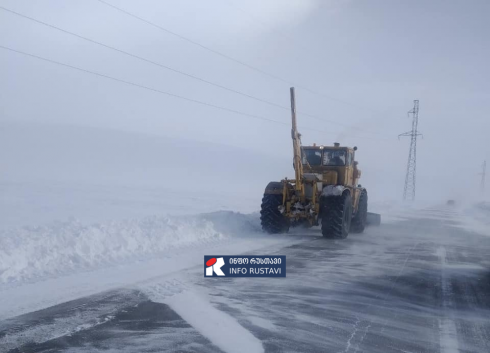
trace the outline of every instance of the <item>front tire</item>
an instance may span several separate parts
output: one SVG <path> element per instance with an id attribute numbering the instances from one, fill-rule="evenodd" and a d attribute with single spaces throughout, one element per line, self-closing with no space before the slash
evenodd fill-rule
<path id="1" fill-rule="evenodd" d="M 345 239 L 349 234 L 352 216 L 352 200 L 349 193 L 345 193 L 340 196 L 331 196 L 327 197 L 323 200 L 322 213 L 322 233 L 325 238 L 336 238 Z"/>
<path id="2" fill-rule="evenodd" d="M 279 194 L 265 194 L 262 200 L 261 209 L 261 218 L 260 216 L 261 221 L 262 229 L 269 234 L 273 234 L 284 233 L 289 231 L 290 224 L 289 219 L 282 214 L 279 210 L 279 208 L 282 204 L 283 196 Z"/>

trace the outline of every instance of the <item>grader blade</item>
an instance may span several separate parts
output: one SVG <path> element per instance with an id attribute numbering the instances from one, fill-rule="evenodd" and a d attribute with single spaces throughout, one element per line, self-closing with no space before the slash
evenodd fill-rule
<path id="1" fill-rule="evenodd" d="M 367 214 L 367 218 L 366 222 L 368 226 L 380 226 L 381 222 L 381 216 L 380 214 L 368 212 Z"/>

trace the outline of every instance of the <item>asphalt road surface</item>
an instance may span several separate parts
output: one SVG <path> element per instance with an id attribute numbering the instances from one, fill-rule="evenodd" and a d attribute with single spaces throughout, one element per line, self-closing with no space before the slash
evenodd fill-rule
<path id="1" fill-rule="evenodd" d="M 328 240 L 322 238 L 318 229 L 296 231 L 286 236 L 303 238 L 299 243 L 274 250 L 274 254 L 287 256 L 287 278 L 203 278 L 203 268 L 198 267 L 163 278 L 156 278 L 149 284 L 102 293 L 5 320 L 0 323 L 0 352 L 188 352 L 257 351 L 257 341 L 261 351 L 273 352 L 490 352 L 490 234 L 479 234 L 460 228 L 461 214 L 451 208 L 442 207 L 420 211 L 406 220 L 369 229 L 362 235 L 352 234 L 345 240 Z M 189 292 L 198 293 L 207 292 L 209 309 L 204 308 Z M 220 324 L 222 318 L 232 318 L 229 324 Z M 208 331 L 204 324 L 208 318 L 210 327 Z"/>

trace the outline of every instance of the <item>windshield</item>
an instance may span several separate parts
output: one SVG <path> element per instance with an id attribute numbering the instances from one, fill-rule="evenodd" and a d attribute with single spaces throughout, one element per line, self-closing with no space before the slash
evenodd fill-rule
<path id="1" fill-rule="evenodd" d="M 304 149 L 303 152 L 302 163 L 307 165 L 307 161 L 310 166 L 316 166 L 321 165 L 322 157 L 322 151 L 318 149 Z"/>
<path id="2" fill-rule="evenodd" d="M 324 150 L 323 163 L 323 165 L 328 166 L 345 166 L 346 158 L 346 151 L 344 150 Z"/>

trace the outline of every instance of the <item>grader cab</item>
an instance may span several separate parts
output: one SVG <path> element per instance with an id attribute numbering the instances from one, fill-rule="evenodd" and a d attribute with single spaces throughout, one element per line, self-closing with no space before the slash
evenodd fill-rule
<path id="1" fill-rule="evenodd" d="M 294 88 L 291 88 L 292 131 L 293 147 L 293 162 L 295 173 L 295 179 L 284 179 L 279 182 L 270 182 L 265 189 L 261 207 L 261 222 L 263 230 L 269 233 L 280 233 L 287 232 L 291 226 L 301 225 L 312 226 L 321 224 L 322 233 L 324 237 L 335 238 L 346 238 L 349 232 L 363 232 L 367 221 L 367 209 L 368 197 L 366 189 L 357 184 L 361 174 L 355 159 L 355 152 L 357 148 L 342 147 L 337 142 L 332 146 L 301 146 L 301 135 L 297 132 L 295 95 Z"/>

